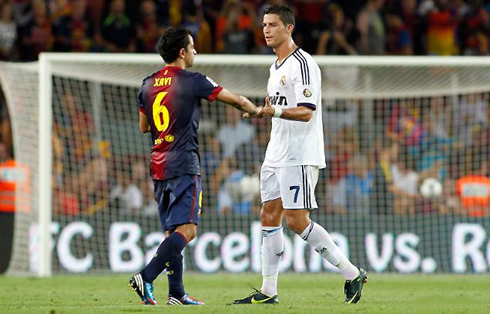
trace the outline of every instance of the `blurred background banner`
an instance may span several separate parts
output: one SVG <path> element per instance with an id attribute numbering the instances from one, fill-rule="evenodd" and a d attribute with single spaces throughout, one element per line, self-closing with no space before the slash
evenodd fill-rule
<path id="1" fill-rule="evenodd" d="M 313 216 L 320 224 L 331 227 L 332 238 L 347 255 L 358 263 L 376 272 L 420 273 L 487 273 L 490 263 L 490 256 L 487 252 L 490 245 L 490 218 L 478 219 L 466 217 L 445 217 L 443 224 L 439 216 L 427 215 L 423 221 L 416 217 L 382 216 L 343 217 L 322 214 Z M 148 221 L 145 217 L 135 216 L 107 221 L 101 213 L 88 216 L 60 216 L 62 223 L 52 221 L 53 251 L 53 272 L 57 274 L 76 273 L 138 272 L 152 258 L 164 236 L 157 220 Z M 261 223 L 257 215 L 247 217 L 232 215 L 217 218 L 207 217 L 203 218 L 198 237 L 190 243 L 185 252 L 185 267 L 189 270 L 210 273 L 221 271 L 237 273 L 246 272 L 260 272 Z M 307 272 L 336 271 L 334 267 L 324 260 L 299 237 L 288 230 L 286 234 L 284 256 L 281 262 L 281 271 Z M 38 254 L 36 244 L 36 224 L 31 227 L 30 263 L 29 268 L 31 272 L 37 272 Z"/>

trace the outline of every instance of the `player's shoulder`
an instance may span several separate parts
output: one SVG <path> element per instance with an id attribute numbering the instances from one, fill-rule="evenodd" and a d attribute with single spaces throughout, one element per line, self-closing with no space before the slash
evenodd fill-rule
<path id="1" fill-rule="evenodd" d="M 193 78 L 198 78 L 205 77 L 205 75 L 199 72 L 191 71 L 184 69 L 181 72 L 180 70 L 180 74 L 186 77 Z"/>
<path id="2" fill-rule="evenodd" d="M 161 70 L 157 70 L 159 71 L 156 71 L 145 77 L 142 81 L 142 86 L 145 86 L 148 81 L 153 78 L 159 73 L 161 72 Z"/>
<path id="3" fill-rule="evenodd" d="M 206 75 L 199 72 L 196 72 L 184 70 L 185 74 L 183 74 L 192 79 L 198 83 L 204 84 L 205 85 L 211 83 L 214 87 L 218 87 L 218 85 L 213 79 Z"/>
<path id="4" fill-rule="evenodd" d="M 207 76 L 199 72 L 190 71 L 183 69 L 180 73 L 181 76 L 187 79 L 194 80 L 192 81 L 201 80 L 207 78 Z"/>
<path id="5" fill-rule="evenodd" d="M 298 47 L 292 54 L 293 60 L 297 62 L 293 62 L 294 65 L 298 67 L 311 66 L 317 66 L 317 64 L 313 57 L 307 52 L 302 49 Z"/>

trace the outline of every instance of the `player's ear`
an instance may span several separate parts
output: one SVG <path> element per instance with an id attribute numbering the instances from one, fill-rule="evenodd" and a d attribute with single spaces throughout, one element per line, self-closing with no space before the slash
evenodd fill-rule
<path id="1" fill-rule="evenodd" d="M 179 52 L 179 56 L 181 59 L 185 59 L 185 52 L 186 52 L 185 48 L 181 48 Z"/>

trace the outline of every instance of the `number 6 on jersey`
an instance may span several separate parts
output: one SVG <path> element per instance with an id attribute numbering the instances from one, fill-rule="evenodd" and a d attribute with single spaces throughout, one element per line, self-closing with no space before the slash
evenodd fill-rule
<path id="1" fill-rule="evenodd" d="M 163 105 L 163 100 L 165 96 L 166 96 L 168 92 L 159 92 L 156 97 L 152 107 L 154 124 L 157 129 L 159 132 L 163 132 L 168 128 L 169 124 L 169 114 L 168 110 L 164 104 Z"/>

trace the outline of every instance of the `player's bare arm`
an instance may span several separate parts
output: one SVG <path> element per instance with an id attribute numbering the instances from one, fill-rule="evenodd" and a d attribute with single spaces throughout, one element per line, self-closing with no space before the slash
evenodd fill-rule
<path id="1" fill-rule="evenodd" d="M 147 116 L 144 113 L 140 112 L 139 115 L 139 125 L 140 129 L 143 134 L 149 132 L 150 132 L 150 126 L 148 122 Z"/>
<path id="2" fill-rule="evenodd" d="M 313 114 L 313 110 L 310 108 L 304 106 L 300 106 L 295 108 L 283 109 L 282 110 L 277 107 L 271 106 L 268 96 L 265 100 L 265 104 L 257 115 L 253 116 L 258 118 L 263 117 L 275 117 L 283 119 L 304 122 L 308 122 L 311 118 Z"/>
<path id="3" fill-rule="evenodd" d="M 250 101 L 250 100 L 245 97 L 229 91 L 223 88 L 221 92 L 217 95 L 217 99 L 230 105 L 242 111 L 247 113 L 252 116 L 256 114 L 261 110 Z"/>

